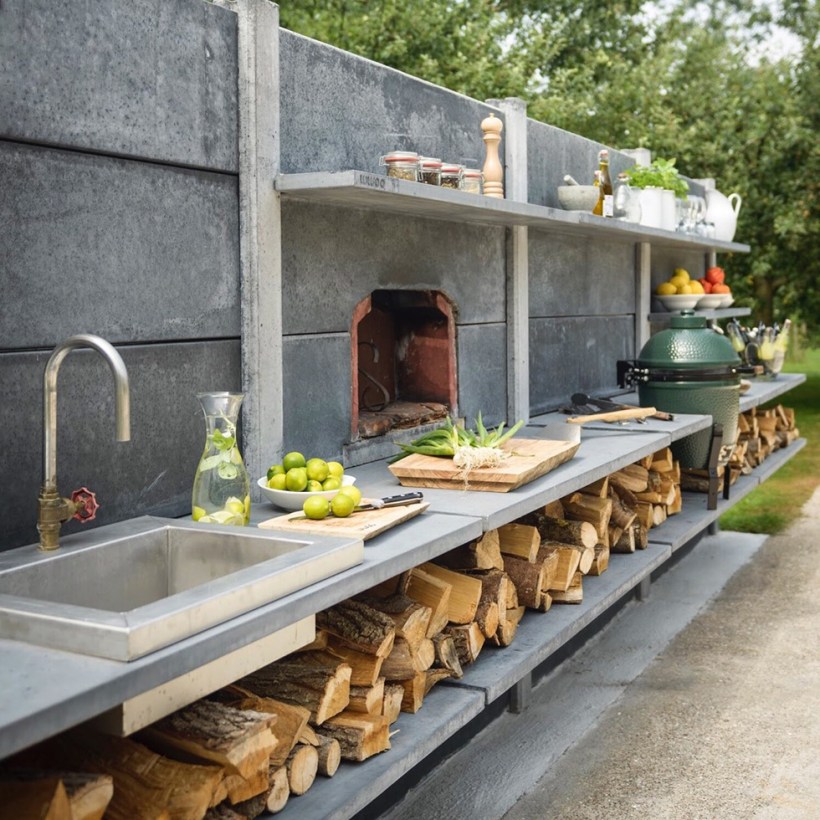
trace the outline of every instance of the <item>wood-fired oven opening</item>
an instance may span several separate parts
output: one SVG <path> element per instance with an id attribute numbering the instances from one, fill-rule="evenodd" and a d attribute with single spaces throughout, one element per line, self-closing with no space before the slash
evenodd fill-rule
<path id="1" fill-rule="evenodd" d="M 439 420 L 457 412 L 456 353 L 454 307 L 447 297 L 436 291 L 379 290 L 372 293 L 358 304 L 354 312 L 352 327 L 352 372 L 353 394 L 352 433 L 353 440 L 384 435 L 391 430 L 413 428 Z"/>

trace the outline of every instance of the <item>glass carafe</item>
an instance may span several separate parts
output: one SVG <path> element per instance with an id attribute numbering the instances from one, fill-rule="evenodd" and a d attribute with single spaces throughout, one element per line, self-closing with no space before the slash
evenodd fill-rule
<path id="1" fill-rule="evenodd" d="M 250 512 L 249 477 L 239 450 L 236 431 L 238 417 L 244 394 L 225 392 L 196 394 L 202 407 L 206 423 L 206 439 L 204 451 L 199 462 L 194 479 L 192 498 L 192 516 L 195 521 L 243 526 L 248 524 Z"/>

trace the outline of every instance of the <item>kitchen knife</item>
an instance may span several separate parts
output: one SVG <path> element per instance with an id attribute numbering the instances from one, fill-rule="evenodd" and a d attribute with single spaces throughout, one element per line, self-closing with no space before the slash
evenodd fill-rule
<path id="1" fill-rule="evenodd" d="M 361 503 L 352 510 L 351 515 L 356 513 L 382 509 L 392 507 L 410 505 L 419 502 L 423 500 L 423 493 L 417 491 L 394 496 L 379 498 L 362 498 Z M 288 520 L 299 520 L 308 517 L 303 513 L 295 514 L 291 514 Z M 333 517 L 332 511 L 327 517 Z"/>

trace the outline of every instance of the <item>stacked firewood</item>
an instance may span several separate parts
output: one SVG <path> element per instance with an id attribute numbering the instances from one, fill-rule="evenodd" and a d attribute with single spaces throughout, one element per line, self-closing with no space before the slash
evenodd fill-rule
<path id="1" fill-rule="evenodd" d="M 740 475 L 747 475 L 775 451 L 790 444 L 798 438 L 800 434 L 795 424 L 795 411 L 778 404 L 775 408 L 764 410 L 753 408 L 739 415 L 738 422 L 738 439 L 729 463 L 733 482 Z"/>

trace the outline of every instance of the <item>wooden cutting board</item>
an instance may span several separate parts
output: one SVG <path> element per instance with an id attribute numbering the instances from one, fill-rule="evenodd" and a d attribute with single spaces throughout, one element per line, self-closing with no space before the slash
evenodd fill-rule
<path id="1" fill-rule="evenodd" d="M 476 468 L 466 475 L 454 466 L 451 459 L 415 454 L 410 455 L 389 466 L 390 471 L 397 477 L 403 486 L 414 487 L 507 492 L 523 485 L 547 473 L 572 458 L 580 445 L 576 442 L 541 439 L 513 439 L 503 443 L 502 448 L 512 454 L 500 466 Z"/>
<path id="2" fill-rule="evenodd" d="M 422 501 L 412 504 L 354 513 L 344 519 L 331 516 L 321 520 L 304 519 L 301 511 L 290 513 L 272 518 L 262 522 L 258 526 L 264 529 L 273 529 L 297 533 L 333 536 L 348 536 L 357 537 L 365 541 L 391 528 L 420 514 L 429 507 L 429 502 Z"/>

